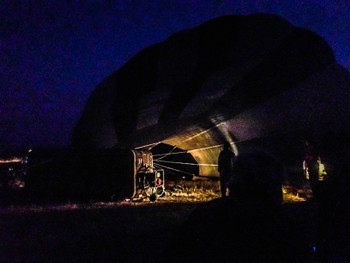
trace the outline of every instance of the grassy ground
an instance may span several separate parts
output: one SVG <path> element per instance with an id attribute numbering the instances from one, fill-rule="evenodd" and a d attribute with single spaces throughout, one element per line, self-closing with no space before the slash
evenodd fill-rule
<path id="1" fill-rule="evenodd" d="M 31 204 L 14 206 L 8 205 L 0 208 L 0 262 L 129 262 L 154 262 L 171 236 L 198 204 L 219 197 L 219 182 L 200 181 L 195 183 L 182 182 L 178 184 L 168 182 L 165 196 L 156 200 L 156 202 L 130 202 L 124 201 L 120 202 L 94 203 L 71 203 L 51 205 L 39 205 Z M 296 199 L 284 199 L 288 202 L 300 201 L 293 191 L 286 189 L 284 197 L 291 196 Z"/>
<path id="2" fill-rule="evenodd" d="M 161 204 L 157 203 L 149 204 L 144 203 L 135 205 L 112 204 L 96 205 L 83 205 L 75 204 L 42 208 L 33 206 L 29 208 L 20 210 L 14 208 L 1 211 L 0 232 L 0 262 L 153 262 L 158 255 L 174 229 L 179 226 L 196 205 L 190 204 Z"/>

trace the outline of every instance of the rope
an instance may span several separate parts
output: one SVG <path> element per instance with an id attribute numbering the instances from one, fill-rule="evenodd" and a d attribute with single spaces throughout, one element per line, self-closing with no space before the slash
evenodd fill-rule
<path id="1" fill-rule="evenodd" d="M 159 164 L 154 164 L 156 168 L 158 167 L 169 170 L 175 171 L 180 173 L 187 174 L 193 176 L 193 173 L 191 173 L 177 169 L 167 166 Z"/>
<path id="2" fill-rule="evenodd" d="M 205 164 L 187 163 L 183 162 L 169 161 L 161 160 L 157 160 L 156 163 L 159 162 L 164 163 L 179 164 L 185 165 L 198 166 L 209 166 L 216 167 L 219 165 L 215 164 Z"/>

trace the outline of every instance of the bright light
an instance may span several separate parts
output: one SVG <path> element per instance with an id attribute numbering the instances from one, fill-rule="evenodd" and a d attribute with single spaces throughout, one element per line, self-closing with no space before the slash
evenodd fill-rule
<path id="1" fill-rule="evenodd" d="M 14 158 L 6 159 L 0 159 L 0 164 L 3 163 L 3 164 L 6 163 L 13 163 L 22 162 L 22 158 L 16 157 L 12 157 Z"/>

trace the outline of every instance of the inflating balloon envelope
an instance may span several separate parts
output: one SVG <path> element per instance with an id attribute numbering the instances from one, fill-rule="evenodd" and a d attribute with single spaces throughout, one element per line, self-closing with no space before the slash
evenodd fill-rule
<path id="1" fill-rule="evenodd" d="M 75 149 L 107 149 L 113 147 L 152 151 L 154 166 L 184 176 L 200 176 L 217 177 L 217 158 L 224 142 L 229 141 L 236 155 L 254 146 L 273 152 L 289 166 L 299 165 L 303 147 L 302 136 L 307 133 L 324 142 L 324 149 L 330 157 L 336 155 L 334 145 L 343 145 L 349 133 L 350 74 L 336 62 L 331 48 L 321 37 L 310 31 L 293 25 L 278 16 L 265 14 L 254 14 L 245 16 L 233 15 L 216 18 L 193 28 L 176 33 L 162 42 L 144 49 L 129 60 L 126 64 L 106 78 L 92 93 L 74 132 L 72 144 Z"/>

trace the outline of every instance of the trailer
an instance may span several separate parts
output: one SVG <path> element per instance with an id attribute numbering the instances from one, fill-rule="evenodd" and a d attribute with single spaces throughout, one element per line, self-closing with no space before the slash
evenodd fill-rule
<path id="1" fill-rule="evenodd" d="M 137 202 L 147 200 L 154 202 L 159 197 L 164 196 L 165 192 L 165 186 L 164 169 L 156 169 L 153 164 L 153 157 L 152 152 L 143 150 L 134 150 L 134 161 L 135 159 L 133 194 L 131 198 L 132 202 Z"/>

